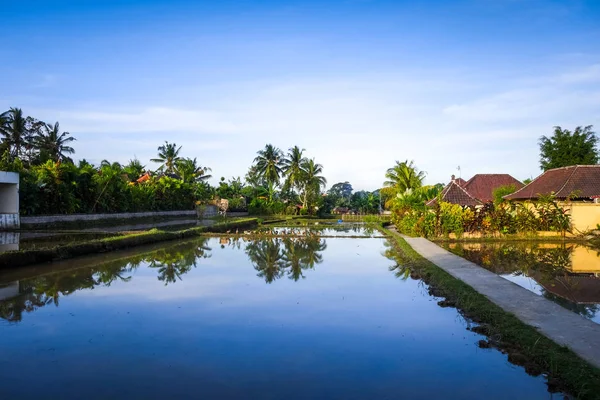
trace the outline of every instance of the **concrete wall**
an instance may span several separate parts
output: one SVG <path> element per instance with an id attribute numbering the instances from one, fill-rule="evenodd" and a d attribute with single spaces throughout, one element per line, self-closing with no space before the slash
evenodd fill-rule
<path id="1" fill-rule="evenodd" d="M 162 217 L 170 217 L 191 216 L 196 217 L 196 210 L 183 210 L 179 211 L 150 212 L 128 213 L 98 214 L 79 214 L 57 215 L 35 216 L 21 217 L 21 224 L 39 224 L 59 222 L 91 221 L 117 219 L 130 219 L 139 218 Z"/>
<path id="2" fill-rule="evenodd" d="M 0 229 L 13 228 L 18 228 L 20 223 L 19 214 L 19 174 L 17 173 L 0 171 Z"/>

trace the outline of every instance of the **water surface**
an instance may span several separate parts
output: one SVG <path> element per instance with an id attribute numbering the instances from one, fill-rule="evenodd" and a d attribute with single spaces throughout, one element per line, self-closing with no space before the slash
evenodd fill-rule
<path id="1" fill-rule="evenodd" d="M 588 246 L 576 243 L 510 242 L 470 242 L 466 243 L 447 243 L 443 245 L 450 251 L 475 263 L 521 286 L 595 322 L 600 324 L 600 252 Z"/>
<path id="2" fill-rule="evenodd" d="M 507 357 L 496 350 L 478 348 L 477 343 L 483 337 L 465 329 L 469 324 L 452 308 L 440 308 L 422 281 L 407 279 L 402 267 L 384 256 L 388 248 L 383 238 L 272 238 L 261 240 L 222 238 L 202 239 L 112 254 L 0 273 L 0 363 L 3 367 L 1 398 L 37 399 L 41 398 L 84 399 L 130 398 L 309 399 L 325 398 L 346 399 L 505 399 L 509 398 L 550 399 L 543 376 L 533 377 L 507 361 Z"/>

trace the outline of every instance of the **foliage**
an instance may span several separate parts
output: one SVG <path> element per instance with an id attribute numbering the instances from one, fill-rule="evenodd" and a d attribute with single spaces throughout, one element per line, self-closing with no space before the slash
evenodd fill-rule
<path id="1" fill-rule="evenodd" d="M 177 163 L 181 161 L 179 154 L 181 147 L 177 147 L 176 143 L 170 143 L 165 140 L 165 144 L 158 147 L 158 157 L 150 160 L 153 162 L 160 163 L 159 171 L 172 174 L 175 170 Z"/>
<path id="2" fill-rule="evenodd" d="M 517 189 L 516 185 L 512 184 L 507 185 L 501 186 L 493 190 L 492 194 L 494 199 L 493 201 L 495 205 L 498 205 L 504 202 L 505 202 L 504 196 L 508 195 L 515 192 Z"/>
<path id="3" fill-rule="evenodd" d="M 539 231 L 554 231 L 560 234 L 571 230 L 571 217 L 553 198 L 543 198 L 535 203 L 530 202 L 513 204 L 509 203 L 502 203 L 498 204 L 488 203 L 481 207 L 463 207 L 445 202 L 438 202 L 434 208 L 425 207 L 422 203 L 410 199 L 414 196 L 411 191 L 398 197 L 393 210 L 392 220 L 400 232 L 413 236 L 436 237 L 454 234 L 459 237 L 466 232 L 472 233 L 495 234 L 533 233 Z"/>
<path id="4" fill-rule="evenodd" d="M 391 207 L 390 200 L 394 198 L 396 194 L 405 192 L 409 189 L 416 189 L 422 186 L 423 181 L 426 175 L 425 171 L 419 171 L 412 161 L 407 160 L 403 162 L 396 161 L 395 165 L 387 170 L 385 176 L 387 180 L 384 183 L 384 187 L 381 193 L 389 199 L 386 203 L 387 208 Z"/>
<path id="5" fill-rule="evenodd" d="M 597 164 L 599 160 L 597 147 L 598 139 L 590 124 L 590 126 L 583 127 L 579 126 L 572 132 L 559 126 L 554 127 L 554 131 L 551 137 L 542 136 L 539 141 L 540 149 L 540 165 L 542 170 L 546 171 L 550 169 L 574 165 L 588 165 Z"/>

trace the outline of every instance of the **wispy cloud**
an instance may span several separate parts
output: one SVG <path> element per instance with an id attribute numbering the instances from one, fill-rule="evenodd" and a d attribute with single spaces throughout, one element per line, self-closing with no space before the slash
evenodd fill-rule
<path id="1" fill-rule="evenodd" d="M 540 135 L 549 133 L 553 125 L 600 125 L 599 105 L 598 64 L 589 64 L 576 69 L 558 69 L 548 76 L 515 76 L 496 81 L 473 77 L 469 72 L 428 71 L 428 75 L 418 74 L 355 75 L 344 78 L 298 79 L 263 81 L 258 85 L 244 81 L 237 87 L 212 87 L 219 96 L 219 101 L 194 101 L 194 97 L 184 90 L 179 98 L 188 97 L 189 105 L 182 107 L 176 93 L 162 105 L 131 106 L 122 104 L 91 108 L 53 109 L 30 110 L 33 114 L 61 120 L 61 126 L 78 137 L 77 156 L 88 158 L 109 158 L 124 162 L 136 155 L 144 162 L 153 157 L 159 144 L 168 139 L 184 146 L 184 155 L 199 158 L 203 164 L 213 167 L 214 177 L 244 175 L 257 150 L 269 142 L 285 149 L 296 144 L 307 149 L 308 154 L 324 165 L 329 184 L 349 179 L 357 188 L 374 189 L 382 183 L 384 171 L 396 160 L 414 159 L 418 166 L 428 172 L 428 182 L 446 181 L 459 164 L 466 175 L 481 172 L 507 172 L 521 178 L 538 174 L 537 141 Z"/>

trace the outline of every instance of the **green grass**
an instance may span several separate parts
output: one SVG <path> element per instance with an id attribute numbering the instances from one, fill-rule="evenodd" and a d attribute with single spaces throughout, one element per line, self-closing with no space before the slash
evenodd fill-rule
<path id="1" fill-rule="evenodd" d="M 178 231 L 163 231 L 156 229 L 120 236 L 116 236 L 69 244 L 56 246 L 52 248 L 16 251 L 0 253 L 0 269 L 14 268 L 28 265 L 72 258 L 84 255 L 102 253 L 171 240 L 183 239 L 201 235 L 208 232 L 217 233 L 235 229 L 243 229 L 257 226 L 258 222 L 256 218 L 238 218 L 234 220 L 217 223 L 208 227 L 196 227 Z"/>
<path id="2" fill-rule="evenodd" d="M 488 336 L 492 345 L 507 353 L 510 361 L 518 365 L 523 365 L 528 373 L 534 374 L 547 373 L 549 385 L 559 390 L 564 390 L 580 399 L 600 399 L 600 369 L 596 368 L 580 358 L 572 351 L 555 343 L 540 333 L 534 328 L 522 322 L 512 314 L 508 313 L 466 284 L 455 278 L 420 255 L 399 235 L 383 228 L 383 231 L 390 236 L 390 241 L 395 251 L 397 263 L 410 267 L 412 272 L 430 286 L 430 291 L 433 295 L 446 298 L 445 303 L 454 306 L 466 317 L 482 325 L 476 330 Z"/>

